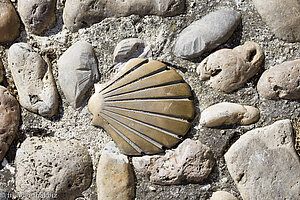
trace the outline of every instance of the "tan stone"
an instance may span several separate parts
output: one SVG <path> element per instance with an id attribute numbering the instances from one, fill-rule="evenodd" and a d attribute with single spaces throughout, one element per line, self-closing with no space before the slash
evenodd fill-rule
<path id="1" fill-rule="evenodd" d="M 0 83 L 3 81 L 4 77 L 4 69 L 1 59 L 0 61 Z"/>
<path id="2" fill-rule="evenodd" d="M 285 40 L 289 42 L 293 42 L 300 41 L 300 5 L 299 0 L 252 0 L 255 6 L 262 18 L 278 38 Z"/>
<path id="3" fill-rule="evenodd" d="M 296 59 L 298 60 L 284 62 L 284 63 L 275 66 L 265 71 L 260 78 L 257 85 L 257 89 L 259 93 L 263 98 L 270 99 L 300 99 L 300 85 L 299 87 L 300 79 L 300 59 Z"/>
<path id="4" fill-rule="evenodd" d="M 9 147 L 18 134 L 19 125 L 20 121 L 20 110 L 18 101 L 11 95 L 9 93 L 7 89 L 2 86 L 0 86 L 0 162 L 1 162 L 9 148 Z"/>
<path id="5" fill-rule="evenodd" d="M 238 200 L 238 199 L 228 192 L 224 191 L 217 191 L 216 193 L 215 191 L 210 199 L 211 200 Z"/>
<path id="6" fill-rule="evenodd" d="M 0 3 L 0 43 L 11 42 L 13 41 L 19 36 L 20 32 L 20 21 L 14 7 L 13 6 L 10 1 L 11 0 L 1 0 Z"/>
<path id="7" fill-rule="evenodd" d="M 134 199 L 135 192 L 134 191 L 134 176 L 132 168 L 130 164 L 127 156 L 121 154 L 119 150 L 113 142 L 109 142 L 105 147 L 101 155 L 97 170 L 97 175 L 96 179 L 97 185 L 98 200 L 129 200 Z"/>
<path id="8" fill-rule="evenodd" d="M 163 146 L 170 148 L 180 141 L 179 135 L 184 136 L 190 128 L 190 121 L 194 116 L 194 108 L 193 101 L 189 99 L 192 95 L 190 88 L 176 71 L 167 69 L 167 66 L 161 62 L 153 60 L 148 62 L 148 59 L 136 58 L 130 60 L 112 80 L 102 85 L 95 85 L 95 92 L 90 99 L 88 105 L 90 111 L 93 115 L 93 119 L 92 123 L 97 126 L 102 126 L 109 133 L 120 149 L 121 152 L 128 155 L 153 154 L 163 151 Z"/>
<path id="9" fill-rule="evenodd" d="M 252 77 L 258 72 L 263 61 L 264 57 L 264 52 L 257 43 L 253 42 L 246 42 L 245 44 L 237 47 L 233 49 L 221 49 L 210 55 L 201 62 L 196 71 L 200 74 L 200 80 L 207 80 L 207 84 L 216 90 L 221 91 L 228 93 L 233 91 L 241 87 Z"/>
<path id="10" fill-rule="evenodd" d="M 257 108 L 250 106 L 246 106 L 234 103 L 224 102 L 223 102 L 211 106 L 205 109 L 201 114 L 200 123 L 202 126 L 211 127 L 215 127 L 223 125 L 229 125 L 238 124 L 247 125 L 255 122 L 258 121 L 260 114 L 259 110 Z"/>

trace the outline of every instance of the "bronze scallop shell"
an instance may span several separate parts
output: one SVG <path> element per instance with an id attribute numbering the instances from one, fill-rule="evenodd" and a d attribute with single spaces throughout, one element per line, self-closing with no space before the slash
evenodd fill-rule
<path id="1" fill-rule="evenodd" d="M 168 69 L 166 64 L 158 61 L 139 58 L 134 58 L 129 61 L 114 78 L 107 83 L 99 85 L 95 84 L 95 92 L 90 99 L 88 105 L 90 111 L 93 115 L 93 124 L 102 127 L 110 134 L 122 153 L 129 155 L 154 154 L 164 151 L 164 147 L 169 148 L 177 144 L 190 128 L 190 123 L 194 117 L 194 108 L 191 91 L 189 85 L 185 83 L 182 77 L 174 69 Z"/>

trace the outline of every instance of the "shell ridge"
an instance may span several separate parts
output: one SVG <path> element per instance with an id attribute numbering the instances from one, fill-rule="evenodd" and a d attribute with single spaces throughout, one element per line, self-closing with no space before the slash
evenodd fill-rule
<path id="1" fill-rule="evenodd" d="M 122 115 L 109 110 L 105 110 L 105 111 L 110 112 L 114 114 L 129 120 L 131 120 L 142 125 L 146 126 L 150 128 L 152 128 L 168 135 L 173 137 L 177 139 L 180 139 L 177 134 L 170 131 L 164 129 L 160 127 L 156 126 L 155 125 L 146 123 L 142 121 L 138 120 Z"/>
<path id="2" fill-rule="evenodd" d="M 152 86 L 154 81 L 156 86 L 157 85 L 161 85 L 171 83 L 169 84 L 176 83 L 184 82 L 184 80 L 182 78 L 175 70 L 171 69 L 170 70 L 166 70 L 145 78 L 141 79 L 136 82 L 130 84 L 116 90 L 104 96 L 111 96 L 113 95 L 131 91 L 133 90 L 137 90 L 137 88 L 146 88 Z M 164 78 L 167 77 L 171 77 L 167 79 Z"/>
<path id="3" fill-rule="evenodd" d="M 164 71 L 167 69 L 167 66 L 164 66 L 158 69 L 145 74 L 139 77 L 137 77 L 131 80 L 126 83 L 122 84 L 119 86 L 115 88 L 107 88 L 107 89 L 102 91 L 101 93 L 104 95 L 111 92 L 116 90 L 117 89 L 121 88 L 138 81 L 142 79 L 153 75 Z M 118 81 L 122 80 L 126 76 L 125 74 L 125 76 L 119 79 L 119 80 L 115 82 L 110 84 L 110 86 L 114 86 L 112 85 L 118 83 Z"/>
<path id="4" fill-rule="evenodd" d="M 122 93 L 116 94 L 109 96 L 105 96 L 104 94 L 104 98 L 108 98 L 120 96 L 120 95 L 129 94 L 134 92 L 138 92 L 145 91 L 151 89 L 158 88 L 162 88 L 168 86 L 175 86 L 181 84 L 186 84 L 181 81 L 175 81 L 171 82 L 165 83 L 159 85 L 155 85 L 142 88 L 138 88 L 138 89 Z M 189 97 L 192 95 L 187 96 Z M 182 97 L 185 98 L 187 97 Z"/>
<path id="5" fill-rule="evenodd" d="M 164 146 L 150 137 L 134 129 L 119 121 L 110 115 L 109 115 L 105 113 L 106 116 L 110 118 L 110 119 L 114 121 L 128 130 L 132 131 L 134 133 L 138 136 L 155 146 L 160 149 L 164 148 L 162 147 Z"/>
<path id="6" fill-rule="evenodd" d="M 127 70 L 123 71 L 122 70 L 115 75 L 116 78 L 115 78 L 108 82 L 106 86 L 105 86 L 99 91 L 102 92 L 105 90 L 120 79 L 121 79 L 125 76 L 141 66 L 147 63 L 148 63 L 148 59 L 146 59 L 144 60 L 135 66 L 134 65 L 128 68 Z"/>

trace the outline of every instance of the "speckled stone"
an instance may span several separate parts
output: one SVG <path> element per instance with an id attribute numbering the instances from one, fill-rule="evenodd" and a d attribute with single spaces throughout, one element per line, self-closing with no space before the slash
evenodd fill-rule
<path id="1" fill-rule="evenodd" d="M 0 163 L 1 163 L 10 146 L 13 141 L 17 136 L 19 127 L 20 119 L 20 110 L 18 101 L 11 95 L 5 87 L 1 86 L 0 87 Z"/>
<path id="2" fill-rule="evenodd" d="M 223 102 L 211 106 L 205 109 L 201 114 L 200 123 L 202 126 L 211 127 L 217 127 L 223 125 L 229 125 L 238 124 L 247 125 L 255 122 L 258 121 L 260 114 L 259 110 L 257 108 L 250 106 L 246 106 L 234 103 L 224 102 Z"/>
<path id="3" fill-rule="evenodd" d="M 91 89 L 93 86 L 94 82 L 98 81 L 99 75 L 97 59 L 94 53 L 93 47 L 90 43 L 83 41 L 79 41 L 74 44 L 59 58 L 58 63 L 58 74 L 59 72 L 58 80 L 61 88 L 67 100 L 73 108 L 77 108 L 81 107 L 83 103 L 85 103 L 87 99 L 91 94 Z"/>
<path id="4" fill-rule="evenodd" d="M 10 1 L 11 0 L 1 0 L 0 3 L 0 43 L 11 42 L 13 41 L 19 36 L 20 32 L 20 21 L 17 14 L 15 9 Z"/>
<path id="5" fill-rule="evenodd" d="M 135 191 L 134 185 L 135 181 L 134 180 L 134 176 L 132 168 L 126 155 L 121 154 L 118 148 L 113 141 L 106 144 L 106 145 L 101 155 L 97 170 L 97 178 L 96 176 L 97 186 L 98 200 L 110 200 L 115 199 L 126 200 L 130 200 L 134 199 Z"/>
<path id="6" fill-rule="evenodd" d="M 200 56 L 205 52 L 212 50 L 221 44 L 226 42 L 231 36 L 241 21 L 241 14 L 233 9 L 227 8 L 223 8 L 209 14 L 194 22 L 184 29 L 179 35 L 176 41 L 174 49 L 174 54 L 178 57 L 186 59 L 191 59 L 196 58 Z"/>
<path id="7" fill-rule="evenodd" d="M 222 49 L 215 52 L 203 60 L 197 68 L 197 73 L 200 74 L 200 80 L 207 81 L 206 83 L 216 90 L 228 93 L 232 92 L 237 89 L 241 87 L 252 77 L 258 72 L 261 66 L 264 59 L 264 52 L 258 44 L 254 42 L 245 42 L 245 44 L 239 46 L 232 49 Z"/>
<path id="8" fill-rule="evenodd" d="M 189 139 L 185 139 L 175 150 L 167 150 L 165 155 L 144 156 L 140 157 L 134 157 L 132 161 L 136 172 L 141 174 L 149 178 L 151 182 L 156 184 L 167 185 L 187 183 L 198 183 L 206 179 L 210 173 L 214 165 L 214 161 L 213 154 L 210 149 L 199 141 Z"/>
<path id="9" fill-rule="evenodd" d="M 293 129 L 290 120 L 281 120 L 262 128 L 258 128 L 247 132 L 236 141 L 225 154 L 225 159 L 228 170 L 239 190 L 243 199 L 299 199 L 300 183 L 300 160 L 294 148 Z"/>
<path id="10" fill-rule="evenodd" d="M 12 73 L 13 78 L 18 91 L 20 105 L 32 112 L 39 114 L 46 117 L 51 117 L 57 113 L 58 109 L 58 96 L 55 82 L 52 73 L 51 64 L 47 62 L 36 52 L 32 48 L 29 44 L 23 43 L 16 43 L 9 48 L 9 53 L 8 57 L 9 67 Z"/>
<path id="11" fill-rule="evenodd" d="M 257 89 L 259 93 L 263 98 L 270 99 L 300 99 L 300 59 L 296 59 L 298 60 L 284 62 L 284 63 L 275 66 L 269 69 L 264 72 L 259 80 L 257 85 Z"/>
<path id="12" fill-rule="evenodd" d="M 49 200 L 59 199 L 68 200 L 73 200 L 89 187 L 92 179 L 92 162 L 89 154 L 87 150 L 78 143 L 80 142 L 73 140 L 67 141 L 52 137 L 41 138 L 37 137 L 30 137 L 25 140 L 17 151 L 15 160 L 16 168 L 16 189 L 19 195 L 24 197 L 23 200 L 38 200 L 42 199 Z"/>
<path id="13" fill-rule="evenodd" d="M 70 30 L 74 32 L 81 28 L 86 27 L 99 22 L 105 18 L 110 17 L 116 17 L 129 16 L 133 14 L 142 16 L 149 15 L 169 16 L 173 16 L 179 14 L 183 12 L 185 8 L 185 0 L 157 0 L 153 1 L 143 0 L 108 0 L 104 1 L 92 0 L 66 0 L 65 6 L 63 14 L 63 19 L 64 23 Z"/>
<path id="14" fill-rule="evenodd" d="M 0 60 L 0 83 L 3 81 L 4 77 L 4 69 L 1 59 Z"/>
<path id="15" fill-rule="evenodd" d="M 279 0 L 252 0 L 255 6 L 262 18 L 278 38 L 282 39 L 289 42 L 293 42 L 300 41 L 300 5 L 299 0 L 283 0 L 285 1 Z"/>
<path id="16" fill-rule="evenodd" d="M 36 34 L 40 34 L 53 26 L 56 20 L 55 9 L 56 11 L 56 0 L 18 0 L 18 11 L 27 31 Z"/>

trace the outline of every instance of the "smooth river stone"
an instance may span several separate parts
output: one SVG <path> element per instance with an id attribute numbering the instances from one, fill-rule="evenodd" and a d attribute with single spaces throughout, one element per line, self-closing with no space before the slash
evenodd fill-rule
<path id="1" fill-rule="evenodd" d="M 24 196 L 23 200 L 52 200 L 56 199 L 67 200 L 73 200 L 91 185 L 93 171 L 91 158 L 87 150 L 76 140 L 63 140 L 53 137 L 47 137 L 43 138 L 37 137 L 29 137 L 22 143 L 20 148 L 18 148 L 15 161 L 16 167 L 16 174 L 15 178 L 16 188 L 19 196 Z"/>
<path id="2" fill-rule="evenodd" d="M 210 199 L 211 200 L 238 200 L 237 198 L 230 193 L 225 191 L 217 191 L 216 193 L 215 191 Z"/>
<path id="3" fill-rule="evenodd" d="M 209 107 L 204 110 L 201 114 L 200 123 L 202 126 L 209 127 L 216 127 L 224 125 L 231 125 L 236 124 L 247 125 L 255 122 L 259 120 L 260 114 L 259 110 L 257 108 L 250 106 L 246 106 L 234 103 L 224 102 L 222 102 Z"/>
<path id="4" fill-rule="evenodd" d="M 299 0 L 252 0 L 255 6 L 262 18 L 270 28 L 272 32 L 274 32 L 277 37 L 286 41 L 291 42 L 295 42 L 300 41 L 300 4 Z"/>
<path id="5" fill-rule="evenodd" d="M 279 65 L 277 65 L 265 71 L 262 75 L 258 82 L 257 89 L 259 93 L 263 98 L 270 99 L 300 99 L 300 59 L 285 62 Z"/>
<path id="6" fill-rule="evenodd" d="M 79 41 L 74 44 L 59 58 L 58 63 L 58 74 L 59 72 L 58 80 L 62 90 L 67 100 L 73 108 L 80 108 L 90 95 L 93 85 L 99 78 L 98 66 L 97 59 L 94 52 L 92 45 L 90 43 L 83 41 Z"/>
<path id="7" fill-rule="evenodd" d="M 130 164 L 127 156 L 120 153 L 118 148 L 113 141 L 106 144 L 106 145 L 101 155 L 97 170 L 97 175 L 96 179 L 97 185 L 98 200 L 114 200 L 112 199 L 129 200 L 134 199 L 135 191 L 134 182 L 135 184 L 134 177 L 134 173 Z"/>
<path id="8" fill-rule="evenodd" d="M 57 113 L 58 109 L 58 95 L 55 82 L 52 73 L 51 66 L 50 62 L 46 62 L 38 53 L 33 50 L 29 44 L 23 43 L 16 43 L 9 48 L 8 60 L 10 69 L 11 69 L 13 79 L 17 88 L 19 97 L 19 101 L 21 105 L 28 110 L 46 117 L 51 117 Z"/>
<path id="9" fill-rule="evenodd" d="M 258 44 L 254 42 L 245 42 L 245 44 L 238 46 L 233 49 L 222 49 L 215 52 L 203 60 L 197 68 L 197 73 L 200 74 L 200 80 L 206 81 L 207 79 L 207 84 L 216 90 L 224 92 L 229 93 L 241 87 L 251 78 L 258 72 L 261 66 L 264 59 L 264 52 Z"/>
<path id="10" fill-rule="evenodd" d="M 0 86 L 0 163 L 1 163 L 11 144 L 16 137 L 18 133 L 19 126 L 20 120 L 20 110 L 18 101 L 10 94 L 9 93 L 7 89 L 2 86 Z"/>
<path id="11" fill-rule="evenodd" d="M 104 19 L 110 17 L 116 17 L 129 16 L 133 14 L 142 16 L 149 15 L 169 16 L 173 16 L 179 14 L 183 12 L 185 8 L 185 0 L 157 0 L 153 1 L 145 0 L 108 0 L 104 1 L 94 0 L 66 0 L 65 6 L 63 14 L 63 20 L 68 29 L 74 32 L 81 28 L 86 27 L 99 22 Z"/>
<path id="12" fill-rule="evenodd" d="M 213 12 L 212 12 L 198 20 L 194 22 L 184 29 L 179 35 L 176 41 L 174 49 L 174 54 L 178 57 L 186 59 L 191 59 L 196 58 L 200 56 L 205 52 L 212 50 L 221 44 L 225 43 L 231 36 L 241 21 L 241 14 L 238 12 L 229 8 L 224 8 Z"/>
<path id="13" fill-rule="evenodd" d="M 249 131 L 243 135 L 233 144 L 225 155 L 225 159 L 229 172 L 238 188 L 243 199 L 247 200 L 286 199 L 295 200 L 300 198 L 300 160 L 294 148 L 293 129 L 290 120 L 280 120 L 271 125 Z"/>
<path id="14" fill-rule="evenodd" d="M 11 42 L 13 41 L 19 36 L 20 32 L 20 21 L 15 9 L 10 1 L 11 0 L 1 0 L 0 3 L 0 43 Z"/>
<path id="15" fill-rule="evenodd" d="M 56 20 L 55 9 L 56 11 L 56 0 L 18 0 L 18 11 L 27 31 L 32 33 L 35 34 L 40 34 L 53 26 Z"/>
<path id="16" fill-rule="evenodd" d="M 213 156 L 213 154 L 210 149 L 199 141 L 189 139 L 185 139 L 175 150 L 167 150 L 165 155 L 144 156 L 140 157 L 134 157 L 132 161 L 136 172 L 150 179 L 150 182 L 157 184 L 163 185 L 167 185 L 189 183 L 198 183 L 204 181 L 209 175 L 215 163 Z"/>

